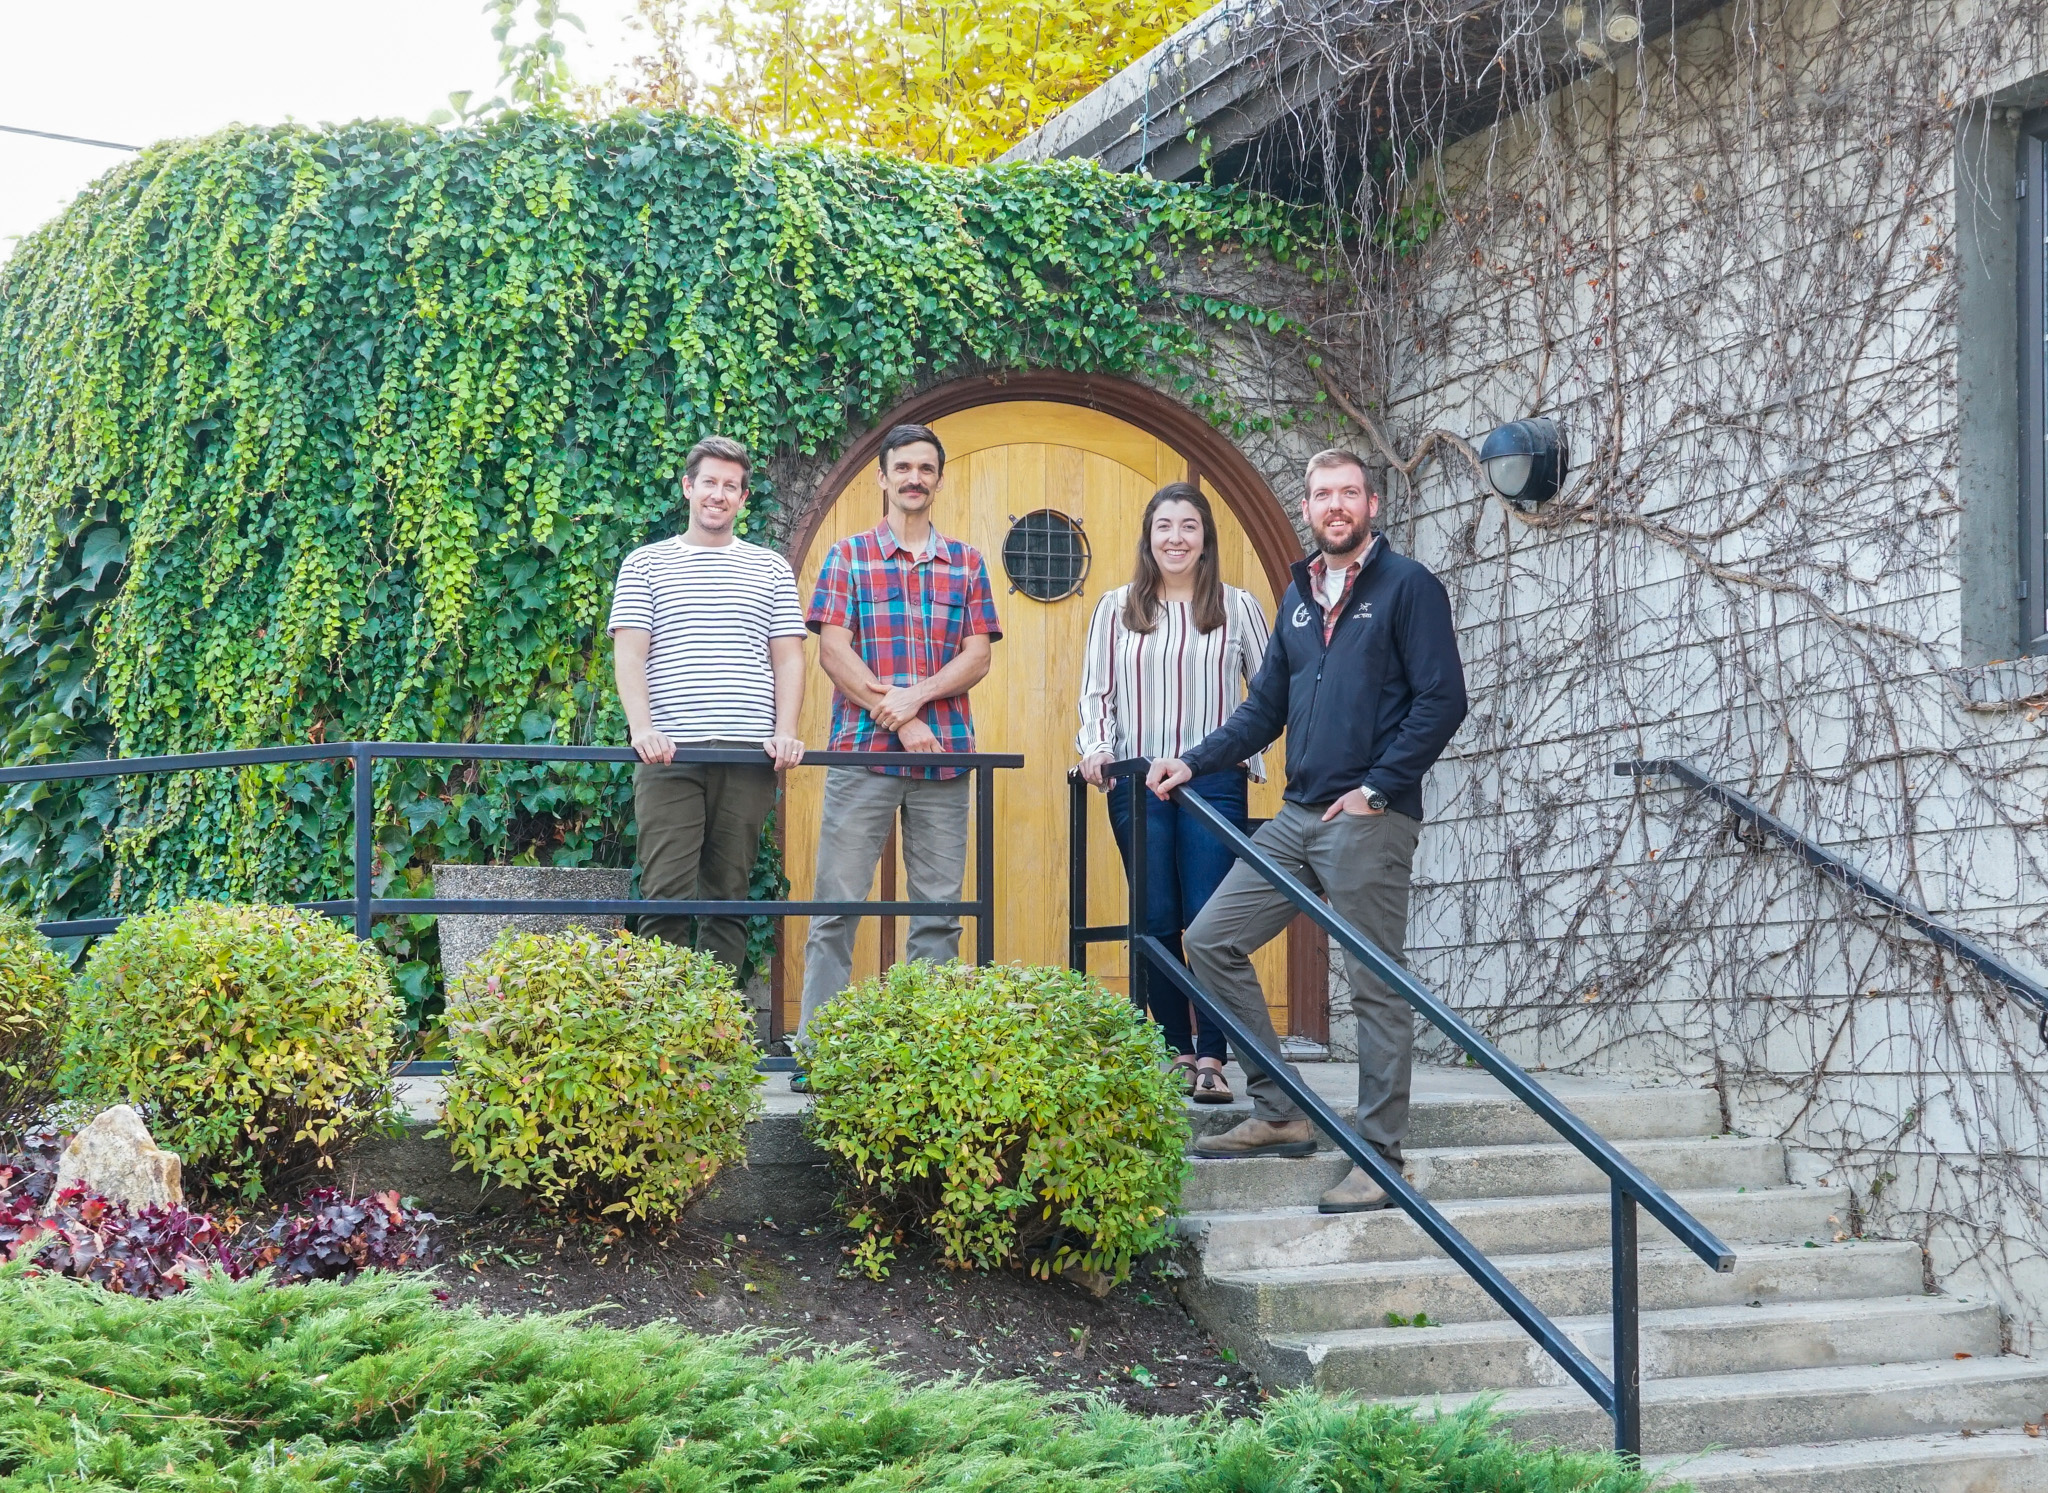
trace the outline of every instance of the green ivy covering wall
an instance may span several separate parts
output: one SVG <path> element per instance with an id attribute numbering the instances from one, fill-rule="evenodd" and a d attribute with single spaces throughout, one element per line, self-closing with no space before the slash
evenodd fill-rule
<path id="1" fill-rule="evenodd" d="M 680 528 L 679 460 L 700 435 L 723 431 L 762 451 L 831 451 L 924 377 L 959 364 L 1192 376 L 1201 367 L 1205 322 L 1279 319 L 1248 305 L 1177 297 L 1162 278 L 1165 256 L 1195 250 L 1292 256 L 1298 244 L 1281 209 L 1237 193 L 1112 176 L 1084 164 L 950 171 L 865 153 L 758 147 L 704 122 L 645 116 L 591 123 L 528 113 L 457 133 L 393 124 L 235 131 L 156 149 L 110 173 L 0 269 L 0 754 L 5 763 L 368 737 L 578 742 L 623 740 L 602 624 L 611 581 L 627 549 Z M 11 792 L 0 825 L 0 901 L 44 916 L 160 904 L 174 895 L 335 897 L 346 885 L 347 768 L 318 764 Z M 625 769 L 460 768 L 422 763 L 380 767 L 378 840 L 387 884 L 434 860 L 529 856 L 565 865 L 627 857 Z M 756 495 L 754 536 L 773 524 L 773 489 Z"/>

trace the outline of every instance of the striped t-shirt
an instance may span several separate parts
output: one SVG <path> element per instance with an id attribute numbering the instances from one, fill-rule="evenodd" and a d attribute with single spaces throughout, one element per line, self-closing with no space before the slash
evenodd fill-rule
<path id="1" fill-rule="evenodd" d="M 1116 587 L 1101 597 L 1092 619 L 1084 654 L 1076 748 L 1082 757 L 1105 751 L 1114 759 L 1180 757 L 1227 720 L 1245 696 L 1246 685 L 1262 663 L 1269 631 L 1262 609 L 1249 592 L 1223 585 L 1225 624 L 1206 635 L 1194 628 L 1190 604 L 1161 601 L 1158 619 L 1151 633 L 1134 633 L 1124 625 L 1123 610 L 1129 586 Z M 1246 765 L 1253 781 L 1265 782 L 1263 759 L 1255 754 Z"/>
<path id="2" fill-rule="evenodd" d="M 804 636 L 806 629 L 791 567 L 779 553 L 740 540 L 714 547 L 691 545 L 678 536 L 635 549 L 622 562 L 609 619 L 608 632 L 637 628 L 652 635 L 647 669 L 652 726 L 676 741 L 764 741 L 775 733 L 774 685 L 767 644 L 771 638 Z"/>

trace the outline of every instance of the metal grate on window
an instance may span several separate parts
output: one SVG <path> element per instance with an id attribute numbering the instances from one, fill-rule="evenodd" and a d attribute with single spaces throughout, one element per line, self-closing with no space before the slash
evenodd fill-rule
<path id="1" fill-rule="evenodd" d="M 1039 509 L 1014 519 L 1002 547 L 1002 562 L 1013 589 L 1042 602 L 1056 601 L 1080 592 L 1092 562 L 1089 542 L 1078 520 L 1052 509 Z"/>

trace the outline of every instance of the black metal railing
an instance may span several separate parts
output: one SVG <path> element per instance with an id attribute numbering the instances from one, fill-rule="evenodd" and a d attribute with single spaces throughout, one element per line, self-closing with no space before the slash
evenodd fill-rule
<path id="1" fill-rule="evenodd" d="M 1370 1175 L 1437 1246 L 1470 1275 L 1613 1420 L 1616 1450 L 1639 1458 L 1642 1446 L 1636 1208 L 1641 1207 L 1717 1272 L 1732 1271 L 1735 1255 L 1722 1241 L 1397 962 L 1256 846 L 1234 823 L 1198 795 L 1180 788 L 1173 797 L 1296 906 L 1578 1150 L 1609 1178 L 1611 1204 L 1612 1374 L 1602 1369 L 1368 1143 L 1342 1122 L 1335 1110 L 1198 983 L 1158 939 L 1143 933 L 1146 883 L 1145 759 L 1126 759 L 1103 769 L 1132 795 L 1128 922 L 1124 927 L 1086 926 L 1087 787 L 1076 777 L 1072 785 L 1070 861 L 1070 954 L 1075 968 L 1085 968 L 1087 945 L 1120 937 L 1129 941 L 1133 998 L 1141 998 L 1148 969 L 1165 978 L 1227 1036 L 1241 1063 L 1267 1075 L 1337 1148 Z"/>
<path id="2" fill-rule="evenodd" d="M 23 783 L 151 775 L 313 761 L 349 760 L 353 770 L 353 874 L 351 898 L 299 903 L 299 908 L 351 920 L 356 938 L 368 940 L 376 917 L 403 914 L 548 914 L 606 916 L 952 915 L 974 919 L 976 964 L 993 963 L 995 926 L 994 859 L 994 771 L 1022 767 L 1022 755 L 981 753 L 943 754 L 867 751 L 818 751 L 806 753 L 803 766 L 956 766 L 975 773 L 976 866 L 973 898 L 951 901 L 745 901 L 694 899 L 535 899 L 381 898 L 374 896 L 374 763 L 381 760 L 638 763 L 630 748 L 448 743 L 345 742 L 338 743 L 0 768 L 0 788 Z M 678 747 L 673 760 L 680 763 L 761 764 L 767 760 L 758 749 Z M 113 932 L 125 919 L 116 916 L 41 923 L 38 931 L 53 939 Z M 406 1071 L 439 1072 L 447 1065 L 414 1063 Z"/>
<path id="3" fill-rule="evenodd" d="M 1879 882 L 1747 798 L 1682 759 L 1641 759 L 1615 764 L 1615 776 L 1646 778 L 1662 776 L 1674 778 L 1725 807 L 1739 821 L 1789 847 L 1804 863 L 1854 893 L 1899 917 L 1931 942 L 1961 959 L 2032 1006 L 2037 1014 L 2042 1041 L 2048 1042 L 2048 988 L 1957 930 L 1941 922 L 1897 891 Z"/>

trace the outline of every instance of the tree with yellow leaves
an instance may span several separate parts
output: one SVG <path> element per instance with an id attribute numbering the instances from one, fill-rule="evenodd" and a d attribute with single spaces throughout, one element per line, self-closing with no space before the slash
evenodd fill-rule
<path id="1" fill-rule="evenodd" d="M 687 108 L 716 114 L 753 138 L 866 145 L 923 161 L 970 165 L 989 160 L 1172 34 L 1206 6 L 1199 0 L 770 0 L 741 11 L 729 0 L 708 12 L 694 10 L 689 0 L 640 0 L 641 21 L 655 44 L 623 89 L 624 100 L 650 107 Z M 712 47 L 721 55 L 720 75 L 702 81 L 689 63 Z"/>

